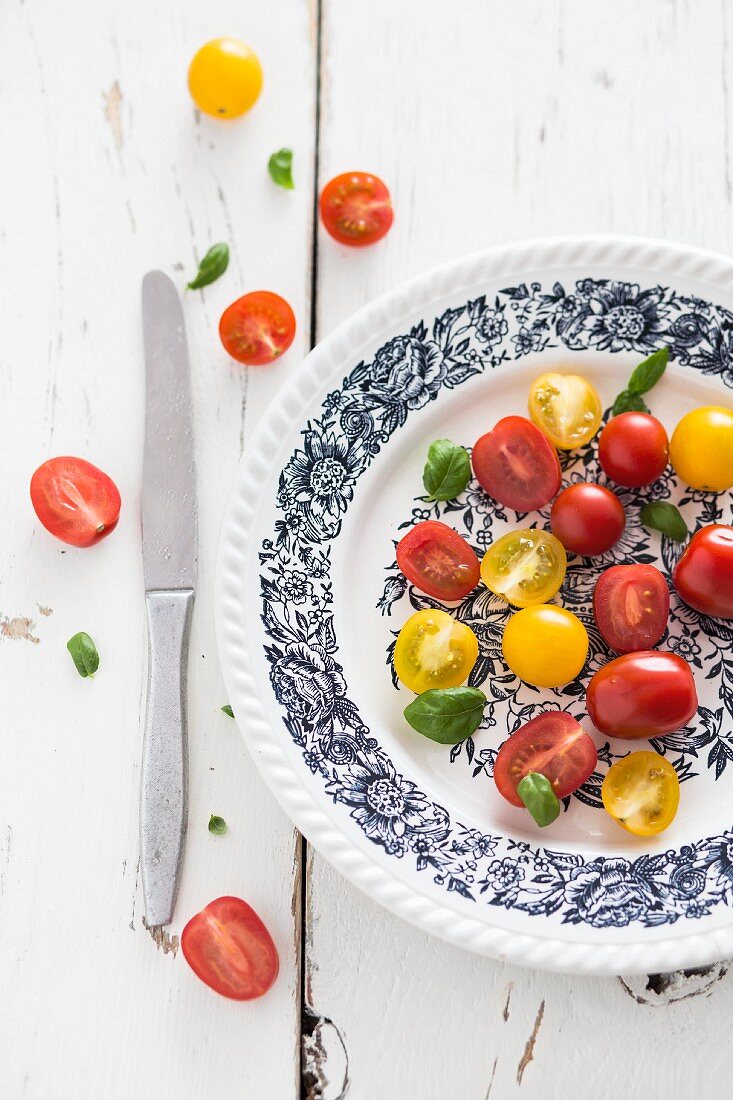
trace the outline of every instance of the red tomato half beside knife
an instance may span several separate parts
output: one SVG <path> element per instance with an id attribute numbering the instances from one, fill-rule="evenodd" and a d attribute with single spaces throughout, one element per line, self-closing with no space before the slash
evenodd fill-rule
<path id="1" fill-rule="evenodd" d="M 101 470 L 83 459 L 69 456 L 61 456 L 47 460 L 32 475 L 30 487 L 31 500 L 39 520 L 52 535 L 69 544 L 80 547 L 92 546 L 111 533 L 117 525 L 121 504 L 120 494 L 114 482 Z"/>
<path id="2" fill-rule="evenodd" d="M 266 927 L 255 911 L 244 900 L 231 896 L 225 896 L 212 901 L 186 924 L 181 935 L 181 948 L 185 958 L 198 977 L 217 993 L 234 1000 L 250 1000 L 263 996 L 275 982 L 279 969 L 279 959 L 276 947 Z"/>

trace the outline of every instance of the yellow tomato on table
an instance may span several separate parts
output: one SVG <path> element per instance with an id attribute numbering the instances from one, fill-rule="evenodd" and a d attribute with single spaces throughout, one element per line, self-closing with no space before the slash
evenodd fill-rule
<path id="1" fill-rule="evenodd" d="M 614 763 L 609 770 L 603 782 L 601 792 L 604 809 L 626 830 L 638 836 L 656 835 L 666 829 L 675 817 L 679 803 L 680 787 L 678 776 L 673 766 L 662 755 L 649 751 L 639 751 L 630 754 Z"/>
<path id="2" fill-rule="evenodd" d="M 584 378 L 578 375 L 549 372 L 538 377 L 531 385 L 529 399 L 529 414 L 531 419 L 544 433 L 555 447 L 565 450 L 578 448 L 588 443 L 598 431 L 602 416 L 602 408 L 600 398 L 594 387 Z"/>
<path id="3" fill-rule="evenodd" d="M 502 647 L 504 658 L 511 671 L 522 680 L 537 687 L 561 687 L 576 678 L 584 665 L 588 649 L 588 637 L 585 625 L 572 613 L 556 605 L 542 604 L 524 608 L 513 615 L 505 626 Z"/>
<path id="4" fill-rule="evenodd" d="M 241 116 L 251 108 L 259 97 L 263 81 L 262 69 L 257 55 L 244 43 L 234 38 L 219 38 L 208 42 L 199 49 L 192 59 L 188 73 L 188 84 L 191 95 L 196 105 L 202 111 L 217 118 L 233 118 Z"/>
<path id="5" fill-rule="evenodd" d="M 733 410 L 715 406 L 697 408 L 685 415 L 675 429 L 670 444 L 670 460 L 675 471 L 684 483 L 694 489 L 721 492 L 733 488 Z"/>
<path id="6" fill-rule="evenodd" d="M 403 626 L 396 641 L 394 653 L 394 666 L 397 677 L 404 685 L 417 694 L 433 689 L 459 687 L 468 677 L 478 657 L 478 644 L 476 636 L 470 627 L 454 619 L 446 611 L 426 609 L 412 615 Z"/>

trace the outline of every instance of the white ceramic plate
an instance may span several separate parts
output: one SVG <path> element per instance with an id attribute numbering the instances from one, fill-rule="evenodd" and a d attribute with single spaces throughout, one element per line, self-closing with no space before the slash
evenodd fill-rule
<path id="1" fill-rule="evenodd" d="M 673 597 L 669 633 L 661 644 L 689 660 L 698 684 L 700 711 L 688 730 L 654 744 L 676 766 L 682 783 L 680 813 L 659 838 L 633 838 L 618 827 L 600 807 L 600 782 L 611 761 L 648 743 L 609 741 L 596 734 L 600 770 L 568 802 L 566 813 L 544 832 L 499 797 L 492 779 L 493 758 L 509 730 L 547 706 L 567 709 L 594 732 L 584 713 L 584 686 L 591 672 L 610 658 L 593 626 L 590 599 L 599 566 L 632 559 L 654 561 L 668 574 L 680 549 L 639 524 L 641 493 L 625 492 L 629 523 L 621 542 L 598 563 L 573 558 L 559 600 L 585 620 L 591 636 L 591 656 L 580 681 L 561 691 L 537 691 L 506 674 L 499 645 L 508 609 L 481 587 L 454 612 L 476 629 L 482 650 L 473 678 L 491 697 L 482 728 L 453 752 L 412 732 L 401 715 L 412 695 L 392 683 L 387 652 L 402 622 L 428 599 L 406 586 L 395 565 L 394 545 L 403 525 L 442 515 L 480 550 L 518 522 L 473 485 L 456 503 L 431 507 L 420 498 L 426 447 L 437 436 L 470 445 L 503 415 L 525 412 L 529 383 L 541 372 L 558 366 L 590 377 L 608 407 L 639 361 L 664 343 L 671 348 L 671 364 L 649 403 L 670 431 L 685 411 L 702 404 L 730 404 L 733 363 L 733 264 L 723 257 L 650 240 L 590 238 L 522 243 L 469 257 L 418 278 L 364 308 L 317 347 L 268 411 L 240 467 L 222 531 L 217 595 L 220 654 L 231 704 L 250 750 L 275 795 L 312 844 L 357 886 L 404 918 L 465 948 L 527 965 L 599 974 L 676 969 L 733 955 L 733 736 L 732 625 L 704 618 Z M 668 471 L 653 488 L 653 496 L 677 502 L 690 527 L 733 516 L 730 496 L 690 492 Z M 604 480 L 593 445 L 564 459 L 564 480 Z M 547 509 L 523 523 L 546 523 Z"/>

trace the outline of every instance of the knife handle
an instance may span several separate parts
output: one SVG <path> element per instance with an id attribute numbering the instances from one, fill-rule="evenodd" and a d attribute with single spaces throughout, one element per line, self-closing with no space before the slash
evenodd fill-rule
<path id="1" fill-rule="evenodd" d="M 148 689 L 142 761 L 140 818 L 141 865 L 145 914 L 148 927 L 167 924 L 171 921 L 179 882 L 187 826 L 188 778 L 187 709 L 186 692 L 188 644 L 194 595 L 192 590 L 154 591 L 146 593 L 149 647 Z"/>

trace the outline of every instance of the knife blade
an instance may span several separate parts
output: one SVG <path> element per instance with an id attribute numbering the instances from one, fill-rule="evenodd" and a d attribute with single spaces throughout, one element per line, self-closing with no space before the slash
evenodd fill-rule
<path id="1" fill-rule="evenodd" d="M 181 300 L 172 281 L 162 271 L 147 272 L 141 285 L 146 376 L 146 400 L 142 500 L 142 545 L 149 644 L 148 685 L 141 777 L 140 812 L 141 867 L 146 924 L 151 927 L 171 922 L 183 858 L 187 818 L 188 773 L 186 674 L 189 636 L 196 574 L 197 514 L 190 369 Z"/>

